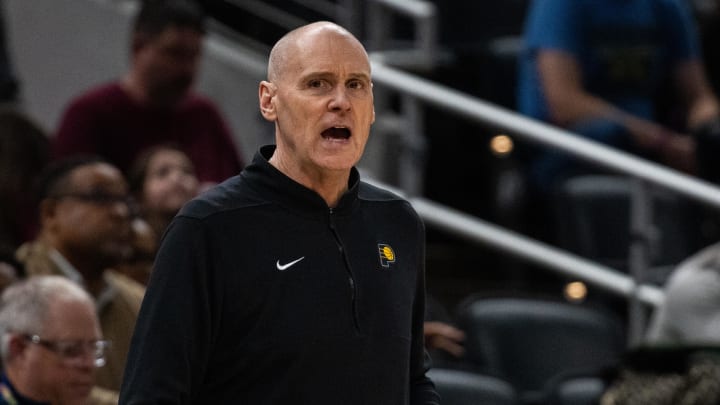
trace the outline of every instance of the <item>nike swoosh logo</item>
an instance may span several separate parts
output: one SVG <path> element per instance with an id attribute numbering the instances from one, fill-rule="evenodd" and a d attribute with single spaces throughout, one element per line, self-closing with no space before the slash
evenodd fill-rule
<path id="1" fill-rule="evenodd" d="M 280 263 L 279 259 L 276 264 L 277 269 L 281 271 L 283 271 L 287 269 L 304 259 L 305 258 L 304 256 L 300 258 L 285 264 L 280 264 Z"/>

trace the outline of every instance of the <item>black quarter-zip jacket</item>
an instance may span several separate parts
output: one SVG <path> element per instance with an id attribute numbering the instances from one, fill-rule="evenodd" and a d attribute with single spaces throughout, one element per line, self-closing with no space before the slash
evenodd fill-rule
<path id="1" fill-rule="evenodd" d="M 260 404 L 367 405 L 438 404 L 433 384 L 425 375 L 427 361 L 422 336 L 424 305 L 424 226 L 408 202 L 391 193 L 361 182 L 354 168 L 348 190 L 332 210 L 318 194 L 291 180 L 267 162 L 275 147 L 262 147 L 251 164 L 241 173 L 185 205 L 166 232 L 136 326 L 121 394 L 121 404 Z"/>

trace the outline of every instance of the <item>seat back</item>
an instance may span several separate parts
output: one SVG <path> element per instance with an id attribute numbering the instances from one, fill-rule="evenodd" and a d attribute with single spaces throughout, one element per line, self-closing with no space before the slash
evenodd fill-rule
<path id="1" fill-rule="evenodd" d="M 467 333 L 466 346 L 468 356 L 482 371 L 508 381 L 518 392 L 520 396 L 542 396 L 542 392 L 550 381 L 565 373 L 586 373 L 591 375 L 616 364 L 626 347 L 624 328 L 621 322 L 609 313 L 568 303 L 529 298 L 471 298 L 459 309 L 458 324 Z"/>
<path id="2" fill-rule="evenodd" d="M 561 246 L 582 256 L 599 261 L 606 265 L 622 270 L 627 270 L 629 251 L 632 242 L 631 223 L 631 200 L 633 192 L 633 179 L 615 175 L 582 175 L 568 179 L 561 187 L 557 203 L 556 225 Z M 650 266 L 655 267 L 677 263 L 695 250 L 693 220 L 692 208 L 688 202 L 664 190 L 651 190 L 651 196 L 654 227 L 649 239 L 650 257 Z"/>
<path id="3" fill-rule="evenodd" d="M 440 396 L 443 405 L 514 405 L 518 404 L 516 392 L 510 384 L 500 379 L 490 376 L 459 370 L 436 368 L 429 370 L 428 375 L 433 381 Z"/>

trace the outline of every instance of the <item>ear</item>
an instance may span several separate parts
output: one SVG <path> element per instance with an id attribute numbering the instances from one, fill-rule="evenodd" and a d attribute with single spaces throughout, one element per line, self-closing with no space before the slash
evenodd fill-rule
<path id="1" fill-rule="evenodd" d="M 277 113 L 275 107 L 274 98 L 276 94 L 276 87 L 273 83 L 266 81 L 261 81 L 259 85 L 259 105 L 262 116 L 268 121 L 273 122 L 277 119 Z"/>
<path id="2" fill-rule="evenodd" d="M 15 358 L 23 354 L 27 346 L 27 342 L 24 337 L 14 333 L 10 335 L 8 342 L 8 359 Z"/>

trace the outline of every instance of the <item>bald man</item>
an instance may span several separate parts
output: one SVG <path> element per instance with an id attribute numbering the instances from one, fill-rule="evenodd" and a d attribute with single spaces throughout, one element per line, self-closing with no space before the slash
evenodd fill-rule
<path id="1" fill-rule="evenodd" d="M 259 105 L 262 115 L 275 125 L 276 146 L 262 146 L 243 173 L 223 183 L 186 205 L 170 226 L 162 243 L 135 331 L 121 395 L 121 404 L 262 404 L 365 405 L 438 404 L 438 398 L 432 383 L 426 376 L 426 354 L 423 348 L 424 280 L 424 227 L 409 203 L 388 192 L 361 182 L 355 166 L 361 157 L 375 119 L 370 64 L 365 49 L 353 35 L 338 25 L 320 21 L 294 30 L 278 41 L 270 54 L 267 79 L 259 84 Z"/>

